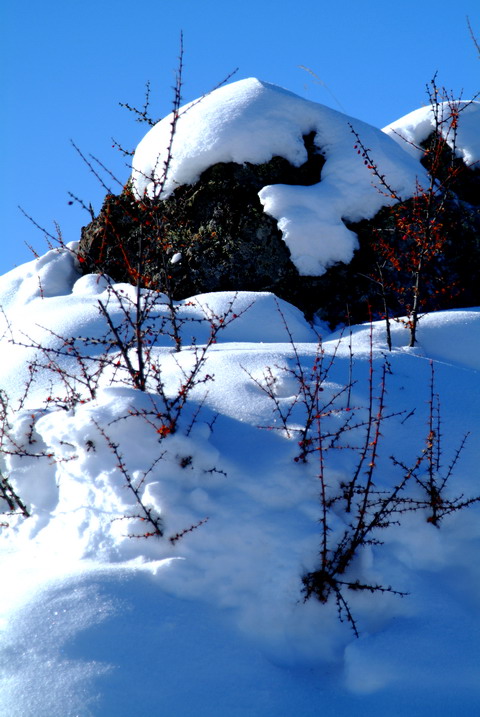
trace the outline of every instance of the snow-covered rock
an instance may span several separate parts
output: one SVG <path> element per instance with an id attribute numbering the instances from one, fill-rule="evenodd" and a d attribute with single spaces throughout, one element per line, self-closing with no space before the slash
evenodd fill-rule
<path id="1" fill-rule="evenodd" d="M 138 198 L 144 195 L 167 197 L 180 185 L 193 184 L 208 167 L 223 162 L 262 164 L 279 155 L 298 167 L 308 159 L 303 137 L 315 132 L 315 145 L 326 159 L 320 182 L 310 186 L 269 185 L 262 188 L 259 196 L 265 212 L 276 219 L 295 265 L 302 275 L 322 275 L 328 267 L 337 262 L 349 262 L 357 245 L 355 234 L 345 227 L 344 219 L 353 222 L 373 217 L 378 210 L 393 201 L 374 186 L 371 172 L 354 149 L 355 140 L 351 127 L 358 133 L 399 195 L 407 197 L 414 193 L 417 179 L 423 177 L 424 169 L 399 146 L 378 129 L 327 107 L 304 99 L 282 88 L 251 78 L 227 85 L 181 108 L 173 139 L 171 130 L 172 116 L 168 116 L 151 129 L 137 147 L 133 161 L 133 185 Z M 169 149 L 173 152 L 165 178 L 164 173 Z"/>
<path id="2" fill-rule="evenodd" d="M 474 164 L 480 160 L 480 102 L 474 101 L 440 102 L 436 108 L 429 106 L 423 107 L 413 111 L 384 127 L 383 131 L 414 157 L 421 158 L 422 152 L 419 147 L 437 127 L 453 150 L 454 147 L 457 156 L 463 159 L 467 166 Z"/>

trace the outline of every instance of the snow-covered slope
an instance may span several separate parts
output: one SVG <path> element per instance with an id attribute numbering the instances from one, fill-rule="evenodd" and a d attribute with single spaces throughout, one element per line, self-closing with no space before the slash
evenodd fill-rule
<path id="1" fill-rule="evenodd" d="M 419 319 L 417 347 L 408 349 L 409 333 L 402 322 L 392 323 L 392 352 L 387 351 L 384 325 L 379 322 L 331 334 L 323 325 L 311 326 L 297 309 L 267 293 L 219 292 L 173 302 L 163 295 L 111 282 L 107 276 L 79 276 L 72 242 L 0 277 L 0 492 L 0 570 L 0 715 L 7 717 L 244 717 L 344 717 L 426 717 L 476 714 L 480 700 L 480 523 L 479 434 L 480 308 L 433 313 Z M 432 127 L 428 108 L 408 116 L 383 132 L 253 78 L 229 85 L 182 109 L 173 144 L 173 157 L 166 182 L 161 181 L 172 117 L 162 120 L 140 143 L 133 163 L 137 193 L 171 193 L 178 183 L 193 183 L 204 169 L 216 162 L 264 162 L 278 154 L 298 166 L 307 159 L 302 136 L 313 131 L 326 160 L 320 183 L 309 187 L 268 186 L 259 193 L 266 212 L 276 218 L 301 273 L 319 274 L 334 261 L 349 261 L 357 243 L 342 221 L 372 216 L 387 199 L 372 184 L 372 174 L 355 151 L 350 122 L 399 194 L 408 196 L 423 172 L 414 149 L 397 138 L 394 128 L 418 144 Z M 469 163 L 478 157 L 478 102 L 461 111 L 457 150 Z M 353 555 L 325 580 L 325 566 L 358 538 Z M 134 318 L 138 308 L 146 310 L 139 333 Z M 316 583 L 319 600 L 304 591 Z M 142 366 L 136 341 L 143 336 Z"/>
<path id="2" fill-rule="evenodd" d="M 437 528 L 427 521 L 427 510 L 398 514 L 399 523 L 371 535 L 384 543 L 363 546 L 344 578 L 392 587 L 409 595 L 402 598 L 389 592 L 347 591 L 360 636 L 338 619 L 335 601 L 302 600 L 302 575 L 317 568 L 321 543 L 321 509 L 318 452 L 299 462 L 299 429 L 305 420 L 295 374 L 301 366 L 307 376 L 319 356 L 316 333 L 296 309 L 268 294 L 211 294 L 178 303 L 178 316 L 194 319 L 182 324 L 185 348 L 175 354 L 164 329 L 150 358 L 160 368 L 165 394 L 175 397 L 210 334 L 212 318 L 226 313 L 233 319 L 208 349 L 202 375 L 213 378 L 196 384 L 174 433 L 161 432 L 155 413 L 162 403 L 153 389 L 145 394 L 105 369 L 94 397 L 82 394 L 72 406 L 55 402 L 67 392 L 64 375 L 82 377 L 78 358 L 54 354 L 70 336 L 98 339 L 109 330 L 97 301 L 107 304 L 113 321 L 122 319 L 120 286 L 109 288 L 106 278 L 77 276 L 71 254 L 64 250 L 49 253 L 0 279 L 0 303 L 6 305 L 0 381 L 11 402 L 8 437 L 4 433 L 1 469 L 30 509 L 31 517 L 2 515 L 0 554 L 3 593 L 0 602 L 0 713 L 9 717 L 241 716 L 441 715 L 475 714 L 480 698 L 480 566 L 480 512 L 477 504 L 446 517 Z M 336 409 L 323 419 L 338 427 L 349 409 L 360 423 L 369 401 L 369 373 L 373 369 L 373 396 L 381 394 L 383 364 L 387 359 L 386 414 L 398 414 L 384 420 L 375 480 L 379 490 L 389 490 L 403 472 L 389 457 L 411 466 L 425 448 L 431 397 L 431 360 L 441 407 L 441 464 L 448 469 L 465 433 L 471 432 L 446 488 L 448 497 L 479 495 L 479 431 L 480 309 L 432 314 L 420 320 L 418 348 L 408 350 L 408 332 L 399 324 L 394 325 L 393 351 L 387 355 L 383 325 L 353 327 L 351 334 L 323 335 L 324 367 L 333 362 L 322 386 L 322 402 Z M 361 424 L 348 436 L 349 449 L 327 451 L 324 469 L 330 491 L 349 479 L 356 464 L 354 445 L 363 443 Z M 128 480 L 136 484 L 143 502 L 161 518 L 165 536 L 139 537 L 148 532 Z M 346 529 L 351 518 L 336 506 L 329 512 L 332 542 Z M 161 300 L 152 316 L 152 328 L 163 325 L 167 309 Z M 23 401 L 25 384 L 37 359 L 43 366 Z M 32 339 L 54 351 L 35 349 Z M 47 359 L 64 368 L 63 377 Z M 278 409 L 288 416 L 286 429 Z M 95 351 L 91 340 L 84 355 Z"/>

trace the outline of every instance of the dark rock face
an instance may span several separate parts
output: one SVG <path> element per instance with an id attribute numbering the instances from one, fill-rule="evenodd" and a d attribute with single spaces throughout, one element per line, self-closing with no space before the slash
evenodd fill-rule
<path id="1" fill-rule="evenodd" d="M 109 274 L 115 281 L 140 282 L 143 286 L 169 292 L 176 300 L 200 293 L 224 290 L 249 290 L 270 291 L 302 309 L 309 318 L 316 311 L 322 319 L 334 325 L 345 321 L 347 314 L 352 322 L 367 320 L 371 309 L 375 317 L 380 298 L 374 268 L 378 260 L 372 239 L 379 232 L 390 242 L 396 253 L 405 251 L 405 244 L 395 225 L 391 208 L 383 208 L 373 220 L 348 225 L 359 236 L 359 247 L 350 265 L 338 264 L 319 277 L 300 276 L 273 218 L 265 214 L 258 197 L 259 190 L 269 184 L 311 185 L 320 181 L 324 159 L 315 147 L 313 134 L 304 137 L 309 160 L 297 169 L 284 159 L 277 156 L 264 165 L 217 164 L 206 170 L 196 184 L 178 187 L 167 200 L 137 202 L 128 186 L 119 196 L 108 195 L 98 217 L 82 230 L 79 253 L 84 273 L 99 272 Z M 428 279 L 424 311 L 480 304 L 480 171 L 466 170 L 459 174 L 458 193 L 449 199 L 442 219 L 447 237 L 442 253 Z M 405 303 L 394 291 L 389 299 L 392 315 L 405 314 Z M 452 288 L 442 293 L 446 276 Z M 181 252 L 181 260 L 172 264 L 171 258 Z M 391 269 L 392 280 L 400 280 Z"/>
<path id="2" fill-rule="evenodd" d="M 142 284 L 153 288 L 170 291 L 176 300 L 202 292 L 226 290 L 253 290 L 270 291 L 311 313 L 319 306 L 316 296 L 318 282 L 315 277 L 301 277 L 290 259 L 290 254 L 274 219 L 265 214 L 258 196 L 260 189 L 269 184 L 311 185 L 319 182 L 324 159 L 314 146 L 313 134 L 303 137 L 308 156 L 307 163 L 295 168 L 285 158 L 277 157 L 262 165 L 228 163 L 215 165 L 206 170 L 196 184 L 181 186 L 166 200 L 137 202 L 128 188 L 119 196 L 108 195 L 99 216 L 82 231 L 79 252 L 84 272 L 102 271 L 118 281 L 134 281 L 140 272 Z M 182 255 L 181 261 L 171 265 L 170 260 L 179 251 Z M 141 242 L 142 266 L 136 266 Z"/>
<path id="3" fill-rule="evenodd" d="M 350 285 L 346 293 L 351 309 L 350 314 L 354 322 L 369 320 L 364 310 L 367 305 L 374 320 L 383 316 L 382 291 L 377 282 L 379 257 L 375 249 L 376 237 L 381 236 L 387 241 L 395 256 L 399 258 L 399 268 L 395 268 L 387 262 L 383 261 L 382 270 L 390 316 L 404 316 L 411 307 L 413 299 L 413 278 L 411 270 L 404 258 L 412 244 L 398 229 L 393 208 L 384 208 L 371 220 L 366 220 L 348 226 L 358 235 L 360 247 L 348 267 L 333 267 L 326 276 L 339 272 Z M 463 201 L 452 195 L 445 203 L 441 216 L 443 228 L 444 244 L 436 257 L 425 262 L 421 282 L 422 297 L 421 310 L 424 312 L 480 305 L 480 208 Z M 332 306 L 327 317 L 330 321 L 335 312 Z M 407 202 L 404 210 L 408 212 L 412 202 Z"/>
<path id="4" fill-rule="evenodd" d="M 440 156 L 436 162 L 435 178 L 442 182 L 448 181 L 451 189 L 460 200 L 475 207 L 480 207 L 480 168 L 476 165 L 467 167 L 461 158 L 455 157 L 452 151 L 445 142 L 442 146 Z M 425 150 L 425 154 L 421 162 L 426 169 L 430 172 L 432 171 L 432 162 L 430 158 L 430 153 L 435 151 L 438 146 L 438 139 L 433 131 L 420 146 Z M 453 179 L 451 179 L 451 172 L 456 173 Z"/>

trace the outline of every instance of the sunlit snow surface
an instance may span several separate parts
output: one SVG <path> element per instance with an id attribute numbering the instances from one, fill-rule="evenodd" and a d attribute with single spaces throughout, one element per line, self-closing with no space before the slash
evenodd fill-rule
<path id="1" fill-rule="evenodd" d="M 456 155 L 461 157 L 467 165 L 476 164 L 480 159 L 480 101 L 459 101 L 454 103 L 442 102 L 435 109 L 429 106 L 418 109 L 408 114 L 385 127 L 383 131 L 398 143 L 405 150 L 415 157 L 420 158 L 423 154 L 419 147 L 428 137 L 435 128 L 436 123 L 450 146 L 455 146 Z M 455 132 L 451 121 L 458 112 L 458 119 Z"/>
<path id="2" fill-rule="evenodd" d="M 286 368 L 294 366 L 294 350 L 286 332 L 289 327 L 301 365 L 310 366 L 317 347 L 316 335 L 298 310 L 266 293 L 223 292 L 178 303 L 194 321 L 184 325 L 184 339 L 202 344 L 209 335 L 208 316 L 221 314 L 232 302 L 239 317 L 220 333 L 204 368 L 214 379 L 194 390 L 180 430 L 159 443 L 158 433 L 134 413 L 152 405 L 150 396 L 106 379 L 96 398 L 68 410 L 44 407 L 47 396 L 63 393 L 57 374 L 44 370 L 19 410 L 11 414 L 11 436 L 24 442 L 33 415 L 36 421 L 30 449 L 54 455 L 56 459 L 2 456 L 1 467 L 33 512 L 31 518 L 6 518 L 0 533 L 1 589 L 0 612 L 0 714 L 10 717 L 131 717 L 135 715 L 294 717 L 313 715 L 475 715 L 480 699 L 480 512 L 476 506 L 447 518 L 438 530 L 420 514 L 404 515 L 402 524 L 381 532 L 384 545 L 365 548 L 352 568 L 354 575 L 410 593 L 404 599 L 388 594 L 352 593 L 349 601 L 358 623 L 360 638 L 337 619 L 335 605 L 301 600 L 301 575 L 317 566 L 320 512 L 316 463 L 297 464 L 298 442 L 279 431 L 270 401 L 260 387 L 266 371 L 275 376 L 276 396 L 287 405 L 297 388 Z M 419 322 L 419 347 L 408 350 L 408 334 L 399 323 L 393 326 L 394 350 L 388 355 L 387 402 L 392 412 L 406 412 L 384 423 L 378 487 L 395 481 L 389 455 L 410 463 L 423 447 L 427 429 L 430 365 L 433 360 L 443 419 L 443 462 L 448 466 L 465 432 L 471 433 L 451 482 L 453 494 L 479 494 L 480 309 L 430 313 Z M 3 319 L 1 387 L 9 393 L 13 409 L 22 396 L 29 365 L 35 358 L 32 337 L 45 345 L 58 346 L 67 335 L 99 337 L 107 330 L 97 303 L 109 299 L 108 279 L 91 276 L 79 278 L 68 251 L 52 252 L 0 278 L 0 296 L 9 320 Z M 352 406 L 366 404 L 370 355 L 372 349 L 376 393 L 386 350 L 384 327 L 378 323 L 322 337 L 326 355 L 337 354 L 324 391 L 329 395 L 345 386 L 353 369 Z M 100 424 L 119 448 L 131 475 L 142 479 L 143 500 L 160 512 L 165 523 L 165 539 L 126 537 L 146 530 L 133 516 L 137 509 L 110 447 L 96 428 Z M 167 389 L 173 392 L 193 359 L 193 348 L 175 355 L 166 340 L 154 350 Z M 329 481 L 347 479 L 351 460 L 339 451 L 328 464 Z M 173 545 L 167 538 L 208 518 L 206 522 Z M 118 318 L 118 307 L 110 296 L 111 315 Z M 341 530 L 344 518 L 339 514 L 332 530 Z M 202 404 L 191 431 L 185 428 Z M 66 370 L 74 369 L 74 359 L 66 359 Z M 30 346 L 13 346 L 12 337 Z"/>
<path id="3" fill-rule="evenodd" d="M 264 187 L 258 194 L 265 211 L 276 219 L 294 263 L 302 275 L 321 275 L 330 266 L 338 261 L 349 262 L 357 245 L 357 236 L 346 227 L 344 220 L 352 222 L 373 217 L 380 208 L 392 201 L 375 184 L 373 175 L 354 146 L 356 142 L 352 128 L 357 132 L 382 172 L 399 195 L 407 197 L 414 193 L 417 179 L 422 180 L 425 172 L 420 164 L 380 130 L 325 106 L 302 98 L 278 86 L 250 78 L 227 85 L 182 108 L 171 143 L 172 116 L 168 116 L 151 129 L 137 147 L 133 160 L 133 181 L 137 194 L 169 196 L 178 185 L 195 183 L 205 169 L 219 162 L 262 164 L 279 155 L 298 167 L 308 159 L 303 137 L 315 131 L 315 144 L 326 159 L 319 183 L 312 186 L 273 185 Z M 170 143 L 172 155 L 165 180 L 164 174 Z"/>

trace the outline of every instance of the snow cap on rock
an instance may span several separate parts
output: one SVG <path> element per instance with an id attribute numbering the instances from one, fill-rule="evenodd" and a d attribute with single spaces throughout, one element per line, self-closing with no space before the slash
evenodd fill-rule
<path id="1" fill-rule="evenodd" d="M 291 253 L 292 260 L 302 275 L 322 275 L 333 263 L 350 261 L 357 246 L 357 236 L 345 226 L 344 220 L 353 222 L 373 217 L 381 207 L 393 201 L 374 186 L 373 175 L 355 148 L 354 129 L 369 148 L 372 156 L 398 194 L 404 197 L 413 195 L 417 179 L 423 177 L 424 171 L 420 164 L 382 131 L 330 108 L 302 98 L 278 86 L 250 78 L 224 86 L 181 108 L 173 138 L 171 114 L 151 129 L 137 147 L 133 161 L 133 185 L 137 195 L 169 197 L 178 185 L 195 183 L 206 168 L 222 162 L 263 164 L 277 155 L 285 158 L 296 167 L 307 161 L 307 152 L 303 138 L 314 131 L 316 148 L 326 159 L 320 182 L 311 186 L 270 185 L 261 189 L 258 195 L 266 213 L 275 218 Z M 169 148 L 172 154 L 171 161 L 167 160 Z M 169 169 L 164 177 L 166 160 Z"/>

